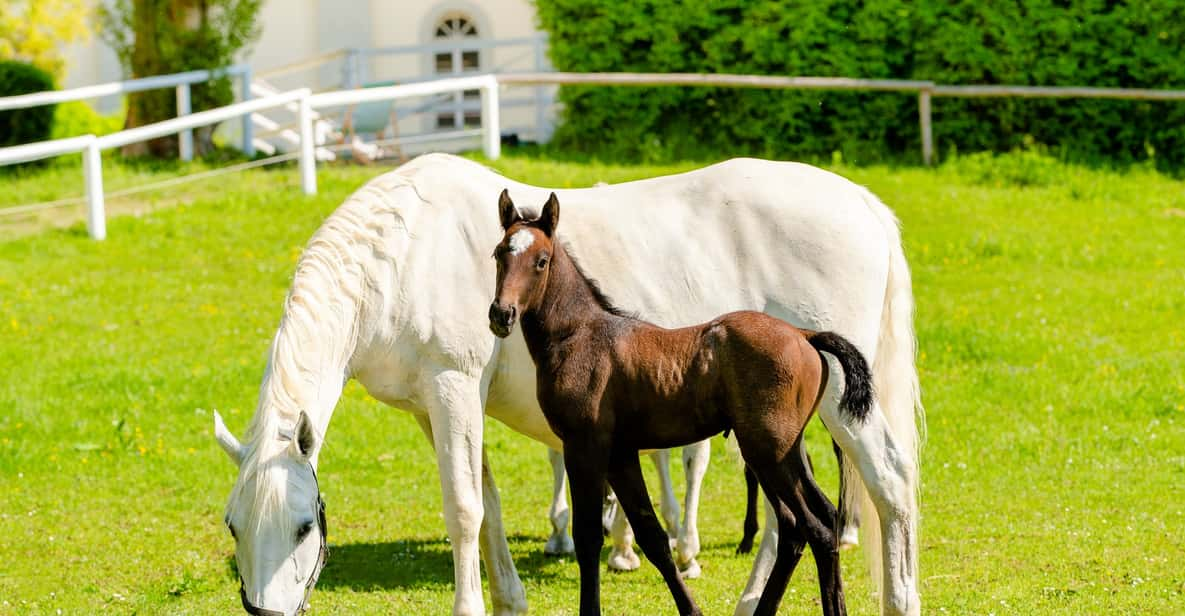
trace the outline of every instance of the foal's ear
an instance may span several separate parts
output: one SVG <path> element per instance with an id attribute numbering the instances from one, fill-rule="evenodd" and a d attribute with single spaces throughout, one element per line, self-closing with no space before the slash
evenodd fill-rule
<path id="1" fill-rule="evenodd" d="M 318 437 L 309 417 L 306 412 L 302 410 L 299 417 L 293 432 L 293 437 L 290 447 L 292 456 L 302 459 L 308 459 L 311 455 L 317 443 Z"/>
<path id="2" fill-rule="evenodd" d="M 509 195 L 508 189 L 504 189 L 500 195 L 498 204 L 500 221 L 504 230 L 508 230 L 511 226 L 522 219 L 521 215 L 514 204 Z"/>
<path id="3" fill-rule="evenodd" d="M 548 200 L 543 207 L 541 214 L 537 222 L 538 226 L 548 237 L 552 237 L 558 224 L 560 206 L 556 194 L 552 192 Z"/>

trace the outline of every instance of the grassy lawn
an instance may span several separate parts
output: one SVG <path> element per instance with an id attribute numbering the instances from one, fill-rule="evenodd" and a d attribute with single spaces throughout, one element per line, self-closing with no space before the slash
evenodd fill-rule
<path id="1" fill-rule="evenodd" d="M 937 170 L 877 167 L 836 170 L 870 187 L 900 214 L 914 275 L 922 384 L 929 415 L 929 438 L 923 457 L 922 595 L 926 613 L 995 614 L 1181 613 L 1185 599 L 1185 184 L 1143 170 L 1103 173 L 1016 155 L 1005 159 L 964 158 Z M 107 242 L 91 242 L 77 224 L 0 241 L 0 600 L 0 613 L 226 613 L 239 609 L 230 538 L 220 520 L 236 472 L 211 437 L 212 409 L 219 409 L 237 434 L 247 425 L 294 261 L 319 222 L 378 168 L 323 169 L 317 198 L 300 195 L 295 168 L 252 171 L 146 196 L 145 214 L 111 218 Z M 314 613 L 448 614 L 452 598 L 452 573 L 433 455 L 409 415 L 381 406 L 351 384 L 336 413 L 319 472 L 328 510 L 332 554 L 312 602 Z M 489 421 L 487 440 L 514 552 L 534 614 L 575 614 L 578 575 L 574 561 L 543 558 L 550 473 L 542 447 Z M 752 561 L 733 555 L 743 512 L 743 484 L 739 470 L 718 445 L 707 479 L 701 517 L 703 577 L 690 585 L 707 614 L 730 614 Z M 581 186 L 680 171 L 697 166 L 637 167 L 554 162 L 511 155 L 493 165 L 510 176 L 544 186 Z M 639 572 L 603 578 L 607 614 L 670 614 L 672 603 L 655 570 L 646 564 Z M 16 182 L 0 179 L 0 206 L 80 194 L 68 167 Z M 876 609 L 860 552 L 844 555 L 850 611 L 866 615 Z M 807 557 L 795 574 L 782 613 L 817 614 L 815 570 Z M 816 424 L 810 442 L 822 485 L 834 492 L 835 472 L 825 437 Z M 134 183 L 137 170 L 116 170 L 113 181 Z"/>

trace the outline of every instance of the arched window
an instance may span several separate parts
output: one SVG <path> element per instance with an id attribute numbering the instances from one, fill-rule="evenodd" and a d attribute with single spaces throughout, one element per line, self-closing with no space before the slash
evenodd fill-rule
<path id="1" fill-rule="evenodd" d="M 480 51 L 471 45 L 480 35 L 475 21 L 464 13 L 450 12 L 443 15 L 437 22 L 434 32 L 435 43 L 444 43 L 446 48 L 437 51 L 434 56 L 434 66 L 436 74 L 445 75 L 479 71 L 481 66 Z M 476 90 L 469 90 L 454 94 L 449 102 L 438 107 L 436 119 L 436 128 L 445 130 L 480 126 L 480 92 Z"/>

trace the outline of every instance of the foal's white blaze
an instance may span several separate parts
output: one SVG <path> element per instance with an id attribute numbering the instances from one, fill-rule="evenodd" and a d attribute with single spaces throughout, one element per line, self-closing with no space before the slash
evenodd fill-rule
<path id="1" fill-rule="evenodd" d="M 522 229 L 511 236 L 508 244 L 511 255 L 518 255 L 522 253 L 534 243 L 534 234 L 526 229 Z"/>

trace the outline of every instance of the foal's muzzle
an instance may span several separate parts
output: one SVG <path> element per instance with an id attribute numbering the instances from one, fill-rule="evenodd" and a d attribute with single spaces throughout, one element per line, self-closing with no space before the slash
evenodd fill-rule
<path id="1" fill-rule="evenodd" d="M 518 315 L 518 311 L 516 306 L 501 306 L 496 301 L 491 304 L 488 314 L 490 330 L 497 336 L 504 338 L 509 335 Z"/>

